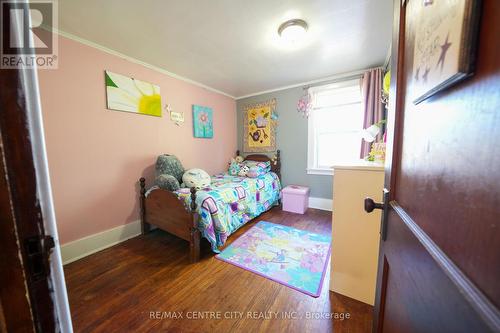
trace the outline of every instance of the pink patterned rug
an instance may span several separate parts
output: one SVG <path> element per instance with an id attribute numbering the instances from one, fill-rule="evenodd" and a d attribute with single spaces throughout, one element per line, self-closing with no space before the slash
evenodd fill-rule
<path id="1" fill-rule="evenodd" d="M 216 258 L 250 271 L 304 293 L 317 298 L 320 295 L 330 253 L 331 240 L 329 236 L 317 234 L 282 225 L 261 221 L 256 224 L 221 252 Z"/>

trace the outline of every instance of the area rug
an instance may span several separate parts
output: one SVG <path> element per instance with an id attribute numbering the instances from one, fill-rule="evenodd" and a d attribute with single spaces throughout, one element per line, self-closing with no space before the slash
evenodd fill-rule
<path id="1" fill-rule="evenodd" d="M 220 253 L 216 258 L 257 274 L 314 297 L 319 297 L 328 264 L 331 240 L 328 235 L 321 235 L 286 226 L 261 221 L 248 230 Z"/>

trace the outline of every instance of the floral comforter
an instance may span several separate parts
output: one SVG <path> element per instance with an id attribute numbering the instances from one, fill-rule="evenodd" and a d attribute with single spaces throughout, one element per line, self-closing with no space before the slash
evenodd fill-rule
<path id="1" fill-rule="evenodd" d="M 279 201 L 281 187 L 279 179 L 274 172 L 269 172 L 256 178 L 252 178 L 233 176 L 226 174 L 220 174 L 212 177 L 212 182 L 210 187 L 202 189 L 196 192 L 196 196 L 197 210 L 200 217 L 199 224 L 199 228 L 202 234 L 211 244 L 214 252 L 219 253 L 218 247 L 222 246 L 225 242 L 227 237 L 247 222 L 269 209 Z M 189 206 L 191 202 L 190 193 L 188 188 L 181 188 L 175 192 L 184 203 Z"/>

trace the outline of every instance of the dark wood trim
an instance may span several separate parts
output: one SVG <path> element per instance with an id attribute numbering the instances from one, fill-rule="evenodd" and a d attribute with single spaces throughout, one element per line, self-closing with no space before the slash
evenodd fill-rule
<path id="1" fill-rule="evenodd" d="M 53 288 L 50 284 L 50 244 L 45 236 L 43 219 L 39 201 L 36 175 L 32 148 L 33 142 L 29 130 L 29 112 L 26 89 L 23 78 L 24 74 L 32 75 L 31 70 L 0 69 L 0 159 L 2 160 L 0 174 L 0 238 L 2 246 L 0 265 L 0 295 L 8 331 L 26 331 L 51 332 L 56 331 L 57 321 L 53 298 Z M 20 3 L 24 11 L 28 10 L 28 3 Z M 7 41 L 7 33 L 4 28 L 3 37 Z"/>
<path id="2" fill-rule="evenodd" d="M 196 210 L 197 206 L 196 201 L 196 188 L 192 187 L 190 190 L 191 195 L 191 207 L 192 221 L 190 241 L 190 262 L 194 263 L 200 260 L 200 245 L 201 235 L 198 226 L 199 217 Z"/>
<path id="3" fill-rule="evenodd" d="M 11 207 L 11 194 L 8 185 L 7 178 L 4 172 L 5 168 L 4 164 L 1 135 L 0 137 L 0 168 L 1 172 L 0 183 L 0 215 L 1 219 L 0 228 L 0 242 L 2 246 L 0 253 L 0 295 L 1 303 L 9 304 L 3 310 L 3 316 L 5 332 L 34 331 L 34 320 L 30 308 L 29 292 L 26 286 L 21 252 L 18 246 L 19 239 L 16 230 L 14 213 Z"/>
<path id="4" fill-rule="evenodd" d="M 404 58 L 405 54 L 404 43 L 406 16 L 406 3 L 398 0 L 394 0 L 394 13 L 391 64 L 391 78 L 388 111 L 386 126 L 387 135 L 385 173 L 385 182 L 384 187 L 390 191 L 390 199 L 394 198 L 396 194 L 394 184 L 397 176 L 396 171 L 399 165 L 399 158 L 402 145 L 403 125 L 404 90 L 400 82 L 404 82 Z M 392 137 L 389 133 L 393 133 Z"/>
<path id="5" fill-rule="evenodd" d="M 393 26 L 391 52 L 391 62 L 390 66 L 391 74 L 391 78 L 386 128 L 387 134 L 385 172 L 384 191 L 389 193 L 388 198 L 384 197 L 385 201 L 386 200 L 394 198 L 395 190 L 396 171 L 398 167 L 403 129 L 403 117 L 402 113 L 404 102 L 404 94 L 400 86 L 400 82 L 404 82 L 404 37 L 406 17 L 406 2 L 403 0 L 393 0 Z M 385 300 L 385 289 L 378 287 L 387 284 L 387 276 L 384 276 L 385 258 L 381 256 L 379 257 L 374 308 L 373 325 L 372 332 L 378 332 L 379 327 L 382 327 L 383 323 Z M 382 251 L 387 233 L 387 220 L 381 220 L 382 232 L 382 236 L 380 240 L 380 251 Z M 388 219 L 388 212 L 385 210 L 380 219 Z"/>
<path id="6" fill-rule="evenodd" d="M 390 206 L 401 219 L 443 271 L 450 279 L 464 296 L 471 306 L 484 320 L 494 332 L 500 332 L 500 312 L 488 299 L 467 277 L 442 250 L 417 224 L 396 201 L 391 201 Z"/>
<path id="7" fill-rule="evenodd" d="M 382 281 L 380 293 L 381 295 L 380 299 L 381 299 L 379 307 L 379 318 L 383 318 L 384 316 L 387 287 L 388 276 L 389 270 L 389 265 L 386 257 L 384 256 L 383 260 L 382 277 Z M 376 330 L 374 330 L 374 332 L 381 333 L 383 332 L 383 320 L 378 320 Z"/>
<path id="8" fill-rule="evenodd" d="M 145 202 L 145 196 L 146 190 L 145 179 L 146 178 L 142 177 L 139 179 L 140 189 L 140 210 L 141 228 L 141 232 L 143 235 L 150 231 L 150 225 L 146 222 L 146 218 L 145 213 L 146 215 Z"/>

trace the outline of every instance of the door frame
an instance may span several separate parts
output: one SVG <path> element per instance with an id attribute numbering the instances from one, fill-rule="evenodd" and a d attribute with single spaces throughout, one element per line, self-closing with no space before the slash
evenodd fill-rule
<path id="1" fill-rule="evenodd" d="M 2 305 L 2 318 L 7 331 L 53 331 L 72 332 L 72 327 L 59 245 L 45 145 L 37 72 L 37 67 L 29 69 L 0 69 L 0 144 L 0 213 L 2 220 L 0 227 L 3 248 L 0 264 L 0 297 Z M 23 40 L 21 22 L 15 21 L 10 36 Z M 18 2 L 27 11 L 28 2 Z M 3 28 L 2 38 L 7 38 L 7 32 Z"/>
<path id="2" fill-rule="evenodd" d="M 391 77 L 386 127 L 387 134 L 385 171 L 384 190 L 388 195 L 384 198 L 390 202 L 395 198 L 395 187 L 393 186 L 395 179 L 395 170 L 397 170 L 398 158 L 400 150 L 401 135 L 403 127 L 401 113 L 396 110 L 401 110 L 404 99 L 404 94 L 400 91 L 398 83 L 403 81 L 404 45 L 405 19 L 405 0 L 393 0 L 393 22 L 390 65 Z M 387 229 L 388 209 L 391 209 L 388 203 L 384 202 L 385 209 L 382 213 L 381 220 L 381 235 L 379 249 L 379 257 L 375 297 L 372 332 L 382 332 L 383 328 L 383 322 L 381 319 L 384 315 L 388 270 L 388 263 L 382 253 L 383 246 Z"/>

